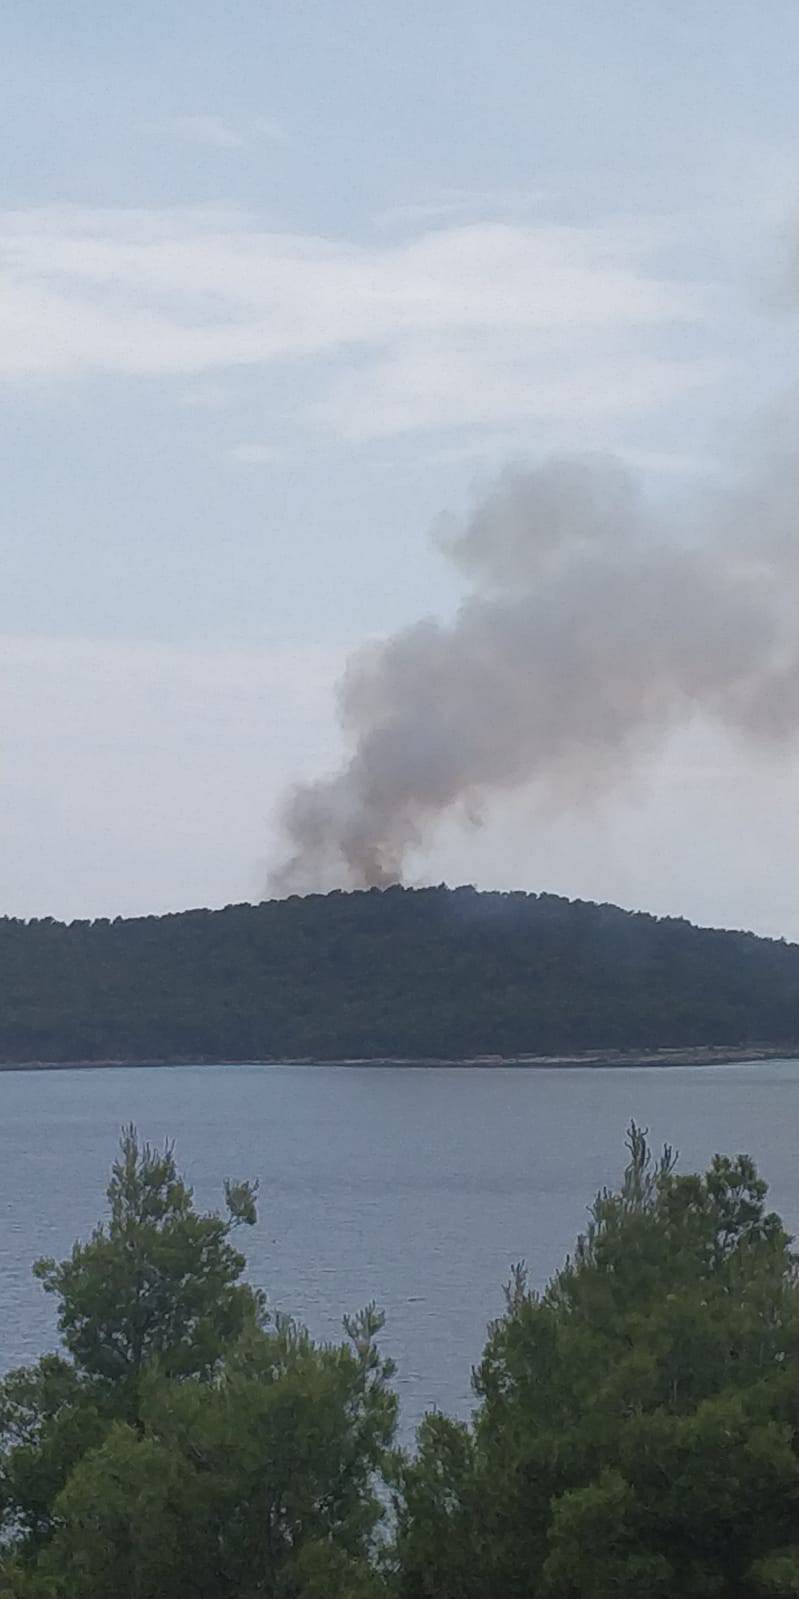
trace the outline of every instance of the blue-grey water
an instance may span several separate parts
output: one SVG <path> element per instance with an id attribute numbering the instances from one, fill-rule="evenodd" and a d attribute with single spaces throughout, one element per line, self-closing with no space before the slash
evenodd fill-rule
<path id="1" fill-rule="evenodd" d="M 202 1206 L 217 1204 L 224 1176 L 259 1177 L 261 1186 L 259 1225 L 239 1235 L 248 1253 L 251 1279 L 266 1288 L 272 1305 L 299 1316 L 318 1337 L 338 1337 L 343 1313 L 375 1298 L 388 1314 L 384 1343 L 394 1358 L 406 1432 L 428 1406 L 468 1415 L 471 1403 L 469 1371 L 481 1351 L 487 1321 L 499 1311 L 510 1264 L 525 1257 L 535 1284 L 543 1284 L 570 1247 L 598 1187 L 616 1181 L 623 1164 L 625 1128 L 632 1117 L 650 1127 L 654 1140 L 677 1144 L 684 1169 L 706 1163 L 714 1151 L 753 1153 L 772 1187 L 772 1200 L 792 1229 L 799 1230 L 799 1164 L 795 1153 L 799 1114 L 799 1061 L 717 1067 L 622 1069 L 411 1068 L 243 1066 L 0 1073 L 0 1361 L 5 1367 L 29 1360 L 55 1343 L 54 1306 L 30 1275 L 30 1261 L 42 1254 L 59 1256 L 90 1229 L 103 1210 L 105 1181 L 121 1123 L 133 1120 L 152 1141 L 172 1137 Z"/>

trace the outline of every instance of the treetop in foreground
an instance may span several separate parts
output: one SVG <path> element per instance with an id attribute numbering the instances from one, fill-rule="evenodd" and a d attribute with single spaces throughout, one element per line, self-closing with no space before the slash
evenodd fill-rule
<path id="1" fill-rule="evenodd" d="M 233 1229 L 256 1218 L 253 1186 L 230 1183 L 228 1215 L 199 1213 L 168 1149 L 154 1152 L 127 1129 L 109 1185 L 109 1217 L 62 1262 L 38 1267 L 58 1301 L 64 1351 L 10 1374 L 0 1384 L 0 1593 L 11 1599 L 557 1599 L 759 1599 L 799 1594 L 799 1273 L 795 1250 L 751 1160 L 716 1156 L 705 1175 L 680 1174 L 671 1149 L 654 1158 L 643 1130 L 632 1125 L 622 1185 L 598 1194 L 573 1254 L 540 1293 L 518 1265 L 474 1376 L 476 1409 L 469 1423 L 429 1413 L 412 1454 L 393 1447 L 397 1405 L 390 1364 L 377 1346 L 383 1318 L 371 1306 L 345 1322 L 346 1343 L 319 1346 L 290 1318 L 268 1316 L 262 1295 L 245 1287 Z"/>
<path id="2" fill-rule="evenodd" d="M 227 1215 L 198 1212 L 169 1146 L 158 1152 L 125 1130 L 108 1189 L 109 1217 L 61 1263 L 38 1262 L 35 1272 L 56 1297 L 64 1352 L 7 1375 L 0 1387 L 0 1594 L 26 1599 L 248 1599 L 257 1595 L 319 1599 L 336 1593 L 367 1599 L 378 1590 L 376 1535 L 386 1511 L 374 1485 L 386 1474 L 397 1404 L 389 1385 L 392 1369 L 376 1347 L 382 1320 L 372 1306 L 346 1321 L 347 1343 L 321 1347 L 287 1316 L 268 1317 L 263 1295 L 242 1281 L 245 1260 L 231 1241 L 235 1227 L 256 1222 L 254 1185 L 244 1182 L 226 1184 Z"/>
<path id="3" fill-rule="evenodd" d="M 422 1426 L 417 1456 L 405 1464 L 398 1504 L 398 1590 L 407 1599 L 638 1599 L 644 1596 L 733 1599 L 799 1594 L 799 1292 L 796 1255 L 780 1220 L 765 1206 L 766 1188 L 749 1158 L 716 1158 L 705 1176 L 678 1176 L 671 1150 L 654 1161 L 642 1131 L 631 1128 L 626 1175 L 619 1191 L 599 1194 L 577 1250 L 541 1295 L 532 1292 L 520 1267 L 508 1288 L 506 1313 L 494 1324 L 474 1380 L 478 1407 L 471 1427 L 432 1415 Z"/>
<path id="4" fill-rule="evenodd" d="M 246 1287 L 231 1232 L 243 1221 L 255 1224 L 253 1186 L 230 1183 L 228 1215 L 199 1214 L 169 1150 L 155 1152 L 126 1130 L 109 1188 L 109 1217 L 64 1262 L 40 1265 L 39 1274 L 58 1300 L 64 1350 L 0 1381 L 0 1593 L 14 1599 L 638 1599 L 766 1599 L 799 1594 L 799 1270 L 793 1245 L 751 1160 L 716 1156 L 705 1175 L 680 1174 L 670 1148 L 655 1159 L 643 1131 L 632 1125 L 622 1185 L 598 1194 L 573 1254 L 540 1293 L 517 1266 L 473 1379 L 477 1407 L 469 1423 L 429 1413 L 411 1454 L 396 1450 L 393 1368 L 378 1349 L 382 1318 L 371 1305 L 345 1322 L 346 1342 L 321 1346 L 285 1316 L 269 1317 L 262 1295 Z"/>

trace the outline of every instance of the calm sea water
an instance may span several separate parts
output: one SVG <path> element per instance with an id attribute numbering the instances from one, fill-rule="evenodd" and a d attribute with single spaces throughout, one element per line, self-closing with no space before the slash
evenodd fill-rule
<path id="1" fill-rule="evenodd" d="M 524 1070 L 508 1068 L 317 1068 L 238 1066 L 1 1073 L 0 1078 L 0 1361 L 5 1367 L 29 1360 L 55 1343 L 53 1305 L 30 1275 L 30 1262 L 40 1254 L 62 1255 L 102 1214 L 106 1177 L 121 1123 L 132 1120 L 150 1140 L 172 1137 L 202 1206 L 218 1204 L 225 1175 L 260 1178 L 260 1223 L 242 1234 L 252 1280 L 266 1288 L 272 1305 L 297 1315 L 320 1337 L 338 1337 L 342 1315 L 373 1298 L 387 1311 L 386 1346 L 397 1362 L 405 1431 L 432 1405 L 465 1415 L 471 1406 L 469 1371 L 481 1351 L 487 1321 L 499 1311 L 510 1263 L 525 1257 L 535 1283 L 544 1284 L 585 1222 L 587 1206 L 601 1184 L 616 1182 L 624 1162 L 624 1131 L 632 1116 L 650 1128 L 654 1140 L 678 1145 L 683 1169 L 705 1163 L 714 1151 L 753 1153 L 772 1188 L 772 1202 L 799 1232 L 799 1165 L 795 1152 L 799 1116 L 799 1061 L 703 1068 Z"/>

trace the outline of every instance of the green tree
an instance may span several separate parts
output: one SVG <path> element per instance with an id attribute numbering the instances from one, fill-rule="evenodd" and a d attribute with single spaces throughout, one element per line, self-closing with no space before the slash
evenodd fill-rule
<path id="1" fill-rule="evenodd" d="M 641 1130 L 630 1129 L 629 1162 L 621 1189 L 598 1195 L 584 1239 L 541 1297 L 529 1291 L 522 1269 L 513 1274 L 505 1313 L 493 1327 L 474 1383 L 479 1403 L 472 1428 L 463 1430 L 442 1419 L 428 1420 L 421 1432 L 417 1457 L 405 1464 L 398 1502 L 399 1589 L 407 1599 L 531 1599 L 676 1594 L 737 1599 L 779 1591 L 796 1567 L 799 1466 L 795 1431 L 799 1410 L 799 1301 L 796 1260 L 781 1222 L 765 1208 L 766 1188 L 750 1160 L 716 1158 L 705 1177 L 677 1175 L 671 1150 L 654 1162 Z"/>
<path id="2" fill-rule="evenodd" d="M 126 1128 L 108 1188 L 109 1218 L 63 1262 L 40 1262 L 35 1270 L 59 1302 L 59 1323 L 66 1352 L 10 1374 L 0 1385 L 0 1511 L 4 1549 L 0 1593 L 31 1599 L 241 1599 L 251 1594 L 317 1599 L 335 1592 L 365 1599 L 379 1586 L 372 1558 L 386 1502 L 376 1489 L 392 1443 L 397 1402 L 389 1387 L 392 1368 L 376 1348 L 382 1320 L 372 1306 L 347 1322 L 347 1344 L 317 1347 L 303 1330 L 281 1316 L 270 1325 L 262 1295 L 241 1282 L 245 1261 L 230 1239 L 235 1226 L 255 1221 L 255 1189 L 247 1183 L 226 1184 L 227 1215 L 198 1213 L 169 1146 L 161 1154 L 144 1145 Z"/>
<path id="3" fill-rule="evenodd" d="M 129 1126 L 123 1133 L 108 1188 L 109 1220 L 97 1227 L 87 1243 L 76 1242 L 65 1261 L 41 1260 L 33 1268 L 46 1290 L 59 1298 L 58 1323 L 65 1345 L 78 1371 L 123 1395 L 135 1419 L 141 1373 L 155 1362 L 166 1376 L 210 1376 L 226 1347 L 263 1308 L 259 1295 L 240 1281 L 246 1259 L 231 1243 L 231 1231 L 241 1223 L 255 1223 L 255 1187 L 246 1183 L 226 1183 L 227 1216 L 197 1213 L 192 1192 L 177 1171 L 171 1145 L 159 1152 L 147 1144 L 140 1145 L 135 1129 Z"/>
<path id="4" fill-rule="evenodd" d="M 255 1186 L 247 1183 L 226 1184 L 227 1215 L 198 1213 L 190 1190 L 177 1171 L 172 1146 L 157 1152 L 128 1127 L 123 1132 L 107 1191 L 109 1215 L 86 1243 L 77 1242 L 65 1261 L 41 1260 L 33 1268 L 46 1290 L 58 1296 L 58 1322 L 68 1357 L 47 1355 L 34 1366 L 12 1372 L 0 1384 L 0 1526 L 5 1534 L 37 1546 L 51 1534 L 56 1497 L 85 1450 L 98 1444 L 116 1419 L 140 1425 L 141 1387 L 145 1374 L 156 1367 L 166 1378 L 191 1377 L 209 1381 L 229 1344 L 265 1314 L 262 1296 L 240 1280 L 246 1261 L 230 1240 L 235 1227 L 255 1220 Z"/>
<path id="5" fill-rule="evenodd" d="M 261 1297 L 240 1283 L 243 1261 L 230 1240 L 234 1225 L 255 1219 L 252 1186 L 227 1184 L 228 1216 L 198 1216 L 169 1151 L 157 1156 L 127 1131 L 109 1188 L 110 1220 L 63 1263 L 39 1268 L 58 1298 L 66 1353 L 10 1375 L 0 1387 L 0 1504 L 3 1532 L 0 1592 L 14 1599 L 373 1599 L 670 1599 L 761 1599 L 799 1594 L 799 1273 L 789 1239 L 749 1158 L 715 1158 L 705 1176 L 678 1175 L 670 1149 L 654 1161 L 644 1135 L 633 1125 L 623 1183 L 597 1196 L 585 1236 L 542 1295 L 530 1292 L 523 1267 L 516 1268 L 474 1379 L 478 1405 L 471 1425 L 428 1415 L 413 1458 L 391 1456 L 396 1416 L 391 1367 L 376 1346 L 383 1319 L 371 1307 L 346 1323 L 347 1343 L 320 1347 L 289 1319 L 268 1322 Z M 397 1537 L 385 1542 L 385 1487 L 392 1466 Z"/>
<path id="6" fill-rule="evenodd" d="M 35 1550 L 50 1535 L 54 1522 L 54 1502 L 72 1466 L 87 1450 L 100 1444 L 111 1422 L 107 1404 L 73 1365 L 58 1355 L 46 1355 L 34 1366 L 13 1371 L 0 1382 L 0 1532 L 4 1541 Z"/>
<path id="7" fill-rule="evenodd" d="M 247 1599 L 251 1595 L 305 1599 L 360 1598 L 376 1594 L 381 1586 L 374 1566 L 375 1536 L 385 1509 L 375 1490 L 393 1434 L 396 1402 L 387 1385 L 392 1370 L 374 1346 L 382 1320 L 370 1308 L 351 1324 L 351 1343 L 340 1347 L 318 1347 L 293 1323 L 282 1320 L 272 1333 L 255 1329 L 238 1343 L 216 1383 L 154 1381 L 149 1387 L 141 1430 L 117 1423 L 100 1448 L 84 1456 L 56 1501 L 57 1531 L 40 1558 L 37 1574 L 42 1593 L 68 1594 L 70 1599 L 165 1599 Z"/>

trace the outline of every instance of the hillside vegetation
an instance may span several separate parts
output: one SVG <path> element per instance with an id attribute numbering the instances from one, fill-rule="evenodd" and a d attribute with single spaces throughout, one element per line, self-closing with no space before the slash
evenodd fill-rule
<path id="1" fill-rule="evenodd" d="M 440 888 L 331 894 L 108 922 L 0 921 L 0 1060 L 9 1061 L 415 1057 L 447 1058 L 759 1043 L 786 1044 L 799 1039 L 799 946 L 549 895 L 488 893 Z"/>

